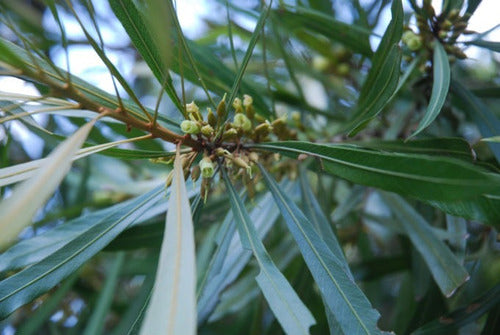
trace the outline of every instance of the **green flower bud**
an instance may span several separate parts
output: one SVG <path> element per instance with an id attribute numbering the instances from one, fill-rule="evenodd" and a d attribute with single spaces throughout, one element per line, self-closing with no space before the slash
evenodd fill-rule
<path id="1" fill-rule="evenodd" d="M 234 121 L 233 123 L 235 127 L 237 127 L 241 128 L 245 131 L 250 131 L 252 127 L 252 123 L 251 122 L 245 114 L 244 114 L 239 113 L 234 116 Z"/>
<path id="2" fill-rule="evenodd" d="M 222 138 L 223 141 L 235 138 L 238 134 L 237 130 L 233 128 L 230 128 L 223 133 Z"/>
<path id="3" fill-rule="evenodd" d="M 190 102 L 192 103 L 186 104 L 186 109 L 187 113 L 199 113 L 199 108 L 195 103 L 194 101 Z"/>
<path id="4" fill-rule="evenodd" d="M 224 118 L 226 106 L 225 100 L 226 98 L 226 95 L 225 93 L 222 99 L 219 103 L 217 107 L 216 113 L 220 120 L 223 116 Z"/>
<path id="5" fill-rule="evenodd" d="M 250 95 L 244 94 L 243 105 L 246 108 L 252 105 L 253 103 L 253 99 Z"/>
<path id="6" fill-rule="evenodd" d="M 242 113 L 243 111 L 243 107 L 242 102 L 240 98 L 235 98 L 232 105 L 236 112 L 237 113 Z"/>
<path id="7" fill-rule="evenodd" d="M 213 163 L 209 157 L 205 157 L 200 161 L 199 166 L 201 170 L 201 176 L 204 178 L 212 178 L 215 173 L 215 167 Z"/>
<path id="8" fill-rule="evenodd" d="M 415 51 L 419 50 L 422 46 L 422 41 L 420 36 L 415 34 L 413 31 L 409 30 L 404 32 L 402 38 L 402 42 L 407 45 L 407 46 L 411 51 Z"/>
<path id="9" fill-rule="evenodd" d="M 214 131 L 213 127 L 211 125 L 207 124 L 201 128 L 201 133 L 206 136 L 209 137 L 213 135 Z"/>
<path id="10" fill-rule="evenodd" d="M 217 121 L 217 119 L 211 108 L 208 108 L 208 111 L 207 120 L 210 126 L 211 125 L 213 127 L 216 125 Z"/>
<path id="11" fill-rule="evenodd" d="M 187 134 L 198 134 L 200 131 L 200 127 L 199 127 L 197 122 L 190 120 L 183 120 L 180 126 L 182 131 Z"/>
<path id="12" fill-rule="evenodd" d="M 441 30 L 438 34 L 439 38 L 444 39 L 446 39 L 448 37 L 448 33 L 447 31 Z"/>

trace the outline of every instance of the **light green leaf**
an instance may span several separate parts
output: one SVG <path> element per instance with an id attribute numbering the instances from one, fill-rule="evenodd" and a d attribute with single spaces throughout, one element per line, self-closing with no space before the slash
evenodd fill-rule
<path id="1" fill-rule="evenodd" d="M 71 167 L 73 156 L 82 145 L 93 126 L 96 120 L 95 119 L 82 127 L 74 134 L 62 143 L 44 160 L 39 169 L 30 179 L 19 185 L 14 190 L 11 196 L 0 203 L 0 245 L 0 249 L 4 249 L 7 245 L 11 243 L 24 228 L 29 225 L 34 214 L 48 199 L 57 188 Z"/>
<path id="2" fill-rule="evenodd" d="M 427 265 L 433 277 L 443 294 L 450 298 L 454 291 L 469 279 L 469 275 L 465 269 L 460 263 L 455 256 L 442 240 L 439 239 L 426 221 L 416 210 L 400 197 L 396 195 L 387 193 L 380 193 L 382 198 L 392 210 L 393 214 L 397 217 L 400 224 L 410 239 L 413 245 L 420 254 Z"/>
<path id="3" fill-rule="evenodd" d="M 222 173 L 226 187 L 228 190 L 231 203 L 232 211 L 236 221 L 239 234 L 243 245 L 248 247 L 252 250 L 260 268 L 260 272 L 256 279 L 268 303 L 283 329 L 288 334 L 309 334 L 309 327 L 315 323 L 313 316 L 297 295 L 287 280 L 279 270 L 271 259 L 258 235 L 256 230 L 252 223 L 243 203 L 239 197 L 227 175 L 227 173 L 223 168 Z"/>
<path id="4" fill-rule="evenodd" d="M 437 40 L 435 43 L 433 58 L 433 85 L 430 100 L 424 116 L 421 120 L 417 129 L 410 137 L 415 136 L 432 123 L 439 114 L 448 94 L 450 83 L 450 68 L 447 54 L 442 45 Z"/>
<path id="5" fill-rule="evenodd" d="M 500 142 L 500 136 L 492 136 L 494 137 L 489 137 L 481 139 L 481 141 L 490 142 Z"/>
<path id="6" fill-rule="evenodd" d="M 164 197 L 164 186 L 160 186 L 145 194 L 130 201 L 126 207 L 117 206 L 111 213 L 89 229 L 80 233 L 68 243 L 62 242 L 62 246 L 56 249 L 44 259 L 7 278 L 0 282 L 0 319 L 4 318 L 18 308 L 51 289 L 76 270 L 85 262 L 102 249 L 131 224 L 147 215 L 150 211 L 154 211 L 157 201 Z"/>
<path id="7" fill-rule="evenodd" d="M 296 157 L 300 154 L 306 154 L 316 158 L 318 167 L 329 173 L 356 183 L 412 196 L 426 200 L 448 200 L 446 201 L 469 199 L 481 194 L 496 191 L 500 186 L 500 179 L 498 175 L 489 173 L 474 164 L 451 158 L 412 154 L 382 152 L 364 149 L 357 146 L 346 144 L 332 144 L 328 145 L 302 142 L 287 141 L 252 145 L 252 147 L 278 152 L 289 156 Z"/>
<path id="8" fill-rule="evenodd" d="M 312 225 L 295 204 L 280 188 L 261 165 L 260 167 L 264 180 L 272 194 L 289 229 L 295 239 L 305 261 L 323 297 L 328 309 L 332 312 L 345 334 L 382 334 L 376 326 L 380 315 L 371 305 L 369 301 L 360 289 L 344 270 L 339 260 L 312 227 Z"/>
<path id="9" fill-rule="evenodd" d="M 476 40 L 475 40 L 468 42 L 463 43 L 467 45 L 472 45 L 483 48 L 488 49 L 492 51 L 500 53 L 500 42 L 489 41 L 480 39 Z"/>
<path id="10" fill-rule="evenodd" d="M 166 225 L 155 282 L 152 295 L 140 333 L 144 335 L 155 334 L 166 334 L 191 335 L 196 333 L 197 325 L 196 294 L 196 269 L 194 235 L 190 205 L 185 184 L 179 150 L 174 163 L 174 173 L 168 210 L 166 218 Z"/>

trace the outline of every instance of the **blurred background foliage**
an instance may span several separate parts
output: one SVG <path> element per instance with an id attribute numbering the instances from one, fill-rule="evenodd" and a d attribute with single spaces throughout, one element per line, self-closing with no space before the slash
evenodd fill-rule
<path id="1" fill-rule="evenodd" d="M 129 1 L 147 16 L 144 21 L 162 55 L 155 69 L 120 16 L 120 1 L 3 1 L 0 5 L 0 36 L 39 58 L 44 58 L 113 96 L 134 100 L 129 91 L 112 78 L 75 19 L 75 11 L 145 108 L 158 109 L 158 123 L 180 134 L 179 123 L 184 119 L 177 107 L 194 100 L 201 109 L 215 108 L 225 94 L 252 95 L 257 114 L 271 120 L 286 115 L 299 140 L 322 143 L 352 143 L 374 152 L 447 157 L 473 164 L 486 174 L 499 175 L 500 144 L 480 140 L 500 135 L 499 42 L 489 41 L 484 31 L 467 32 L 455 41 L 453 33 L 460 28 L 445 28 L 444 20 L 455 9 L 463 19 L 482 1 L 444 1 L 434 23 L 428 3 L 405 2 L 399 35 L 379 61 L 391 60 L 392 72 L 371 75 L 381 38 L 395 12 L 389 0 L 343 1 L 323 0 L 275 1 L 270 8 L 258 1 L 203 1 L 178 13 L 182 23 L 197 16 L 196 11 L 204 12 L 203 21 L 180 33 L 172 22 L 171 42 L 162 49 L 162 37 L 155 35 L 155 20 L 168 19 L 153 16 L 143 1 Z M 283 160 L 270 167 L 288 196 L 294 199 L 311 222 L 318 214 L 338 239 L 350 273 L 379 315 L 378 328 L 400 334 L 496 334 L 500 331 L 499 246 L 497 229 L 500 219 L 498 191 L 488 199 L 436 199 L 417 189 L 398 192 L 397 187 L 349 177 L 349 171 L 337 178 L 335 170 L 325 174 L 318 162 L 308 158 L 301 167 Z M 137 334 L 153 285 L 164 228 L 166 203 L 162 194 L 151 195 L 145 206 L 139 197 L 165 181 L 171 167 L 158 161 L 175 145 L 158 139 L 124 144 L 78 160 L 49 201 L 37 211 L 32 225 L 22 231 L 17 242 L 0 255 L 1 289 L 16 287 L 7 279 L 49 259 L 65 259 L 58 271 L 65 273 L 52 278 L 39 278 L 31 295 L 20 298 L 23 303 L 2 309 L 1 334 Z M 208 288 L 206 278 L 214 283 L 207 301 L 198 300 L 198 334 L 279 334 L 284 332 L 254 280 L 259 268 L 249 251 L 232 246 L 221 255 L 221 232 L 231 219 L 230 194 L 217 180 L 206 201 L 200 200 L 197 183 L 187 182 L 195 229 L 199 293 Z M 255 195 L 245 203 L 270 255 L 316 320 L 310 334 L 342 334 L 325 310 L 321 293 L 277 209 L 266 206 L 271 199 L 262 182 L 255 184 Z M 68 106 L 0 124 L 0 167 L 7 167 L 44 157 L 66 137 L 82 126 L 89 114 Z M 51 96 L 55 93 L 41 80 L 17 76 L 3 57 L 0 106 L 5 116 L 41 108 L 33 98 L 28 104 L 18 94 Z M 142 131 L 110 120 L 95 124 L 84 146 L 97 145 L 144 135 Z M 442 247 L 452 251 L 454 264 L 440 264 L 445 272 L 463 269 L 468 277 L 446 293 L 436 273 L 427 259 L 438 256 Z M 435 39 L 439 34 L 451 82 L 442 92 L 442 103 L 431 117 L 427 105 L 440 94 L 433 91 L 437 84 Z M 119 215 L 136 205 L 144 206 L 141 216 L 109 237 L 90 230 L 99 226 L 119 227 Z M 169 64 L 172 87 L 178 98 L 166 95 L 158 104 L 164 65 Z M 96 236 L 103 237 L 79 262 L 73 251 Z M 407 142 L 425 117 L 432 119 L 423 131 Z M 225 263 L 217 276 L 210 272 L 220 256 Z M 13 298 L 4 291 L 0 305 L 8 306 Z M 233 85 L 244 64 L 246 69 L 237 89 Z M 412 196 L 408 199 L 386 193 L 382 189 Z M 10 185 L 0 188 L 2 197 L 13 191 Z M 371 104 L 368 109 L 373 115 L 363 115 L 363 103 Z M 384 91 L 380 85 L 385 79 L 393 91 Z M 245 190 L 243 179 L 235 182 L 239 190 Z M 310 190 L 313 206 L 304 200 Z M 461 60 L 472 52 L 476 60 Z M 459 182 L 462 175 L 449 171 Z M 265 25 L 255 28 L 260 17 Z"/>

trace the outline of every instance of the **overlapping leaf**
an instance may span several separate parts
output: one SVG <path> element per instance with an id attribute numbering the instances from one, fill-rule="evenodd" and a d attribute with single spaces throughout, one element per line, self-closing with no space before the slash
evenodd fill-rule
<path id="1" fill-rule="evenodd" d="M 415 136 L 432 123 L 439 114 L 447 96 L 449 90 L 450 80 L 450 68 L 447 54 L 442 45 L 437 40 L 434 47 L 433 62 L 433 85 L 430 100 L 424 116 L 420 122 L 418 127 L 411 136 L 411 137 Z"/>
<path id="2" fill-rule="evenodd" d="M 413 245 L 418 251 L 427 265 L 436 282 L 444 295 L 451 296 L 455 290 L 469 279 L 469 275 L 445 243 L 435 235 L 430 226 L 420 214 L 403 199 L 397 195 L 386 193 L 381 193 L 382 198 L 390 207 L 394 215 L 398 218 L 397 222 L 401 225 L 411 241 Z"/>
<path id="3" fill-rule="evenodd" d="M 58 146 L 42 163 L 39 170 L 30 179 L 19 185 L 15 188 L 12 195 L 0 203 L 0 229 L 2 233 L 0 236 L 0 249 L 4 249 L 26 226 L 30 224 L 32 218 L 35 213 L 48 199 L 57 188 L 60 183 L 68 172 L 72 163 L 72 158 L 77 151 L 83 144 L 88 134 L 94 125 L 95 119 L 81 128 L 70 137 Z"/>
<path id="4" fill-rule="evenodd" d="M 196 270 L 194 236 L 190 205 L 185 184 L 180 155 L 178 151 L 174 164 L 174 174 L 166 221 L 166 227 L 160 255 L 154 288 L 140 333 L 145 335 L 152 334 L 195 334 L 197 329 L 196 298 Z"/>
<path id="5" fill-rule="evenodd" d="M 252 250 L 260 268 L 260 272 L 256 279 L 266 299 L 274 314 L 287 334 L 309 334 L 309 327 L 315 323 L 313 316 L 297 295 L 287 280 L 279 270 L 271 259 L 258 235 L 256 230 L 246 210 L 244 205 L 230 181 L 225 170 L 222 171 L 226 187 L 228 190 L 233 214 L 236 220 L 239 235 L 244 247 Z"/>
<path id="6" fill-rule="evenodd" d="M 479 195 L 498 190 L 500 183 L 499 175 L 489 173 L 475 165 L 459 160 L 449 158 L 414 154 L 406 154 L 382 152 L 364 149 L 357 146 L 345 144 L 334 144 L 328 145 L 303 142 L 287 141 L 252 145 L 253 147 L 281 153 L 289 156 L 296 157 L 300 154 L 305 154 L 315 158 L 319 167 L 326 172 L 363 185 L 376 187 L 386 190 L 427 200 L 433 200 L 452 201 L 470 199 Z"/>
<path id="7" fill-rule="evenodd" d="M 295 239 L 305 261 L 322 295 L 327 307 L 333 314 L 345 334 L 379 334 L 383 333 L 377 328 L 377 322 L 379 318 L 379 314 L 371 305 L 367 298 L 345 271 L 341 263 L 312 227 L 309 221 L 295 204 L 280 188 L 261 165 L 260 167 L 266 184 L 271 192 L 290 231 Z"/>

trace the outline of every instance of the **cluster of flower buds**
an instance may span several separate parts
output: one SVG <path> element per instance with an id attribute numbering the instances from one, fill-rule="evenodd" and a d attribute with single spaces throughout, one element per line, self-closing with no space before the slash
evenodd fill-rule
<path id="1" fill-rule="evenodd" d="M 312 60 L 312 65 L 315 70 L 323 72 L 327 72 L 335 75 L 341 77 L 345 77 L 349 76 L 351 67 L 351 62 L 353 54 L 350 50 L 342 46 L 338 45 L 338 46 L 333 47 L 327 56 L 320 55 L 316 55 Z"/>
<path id="2" fill-rule="evenodd" d="M 235 98 L 232 104 L 234 114 L 231 119 L 226 120 L 226 96 L 219 102 L 215 113 L 208 107 L 204 116 L 194 101 L 185 106 L 186 118 L 180 125 L 181 130 L 188 136 L 194 137 L 200 144 L 200 148 L 196 151 L 189 152 L 181 156 L 184 173 L 186 178 L 190 175 L 195 182 L 201 177 L 201 194 L 206 198 L 218 163 L 222 164 L 236 177 L 240 176 L 252 194 L 255 182 L 253 178 L 258 170 L 256 164 L 259 160 L 259 155 L 247 149 L 244 143 L 268 141 L 273 139 L 286 140 L 296 138 L 296 131 L 289 127 L 286 115 L 270 121 L 256 113 L 251 95 L 244 95 L 243 99 Z M 204 154 L 198 164 L 193 164 L 199 152 Z M 294 116 L 292 124 L 300 124 L 300 116 Z M 267 156 L 260 158 L 262 162 L 267 161 Z M 167 182 L 168 185 L 173 177 L 169 176 Z"/>
<path id="3" fill-rule="evenodd" d="M 408 27 L 402 37 L 402 41 L 412 53 L 421 50 L 425 47 L 425 50 L 431 53 L 433 47 L 433 43 L 437 40 L 442 44 L 449 56 L 451 63 L 456 59 L 464 59 L 467 57 L 463 51 L 456 44 L 457 39 L 463 34 L 468 34 L 473 32 L 466 30 L 470 14 L 466 13 L 461 17 L 460 10 L 455 8 L 450 10 L 446 10 L 437 16 L 430 0 L 424 0 L 421 8 L 422 12 L 416 15 L 418 31 L 418 35 Z"/>

